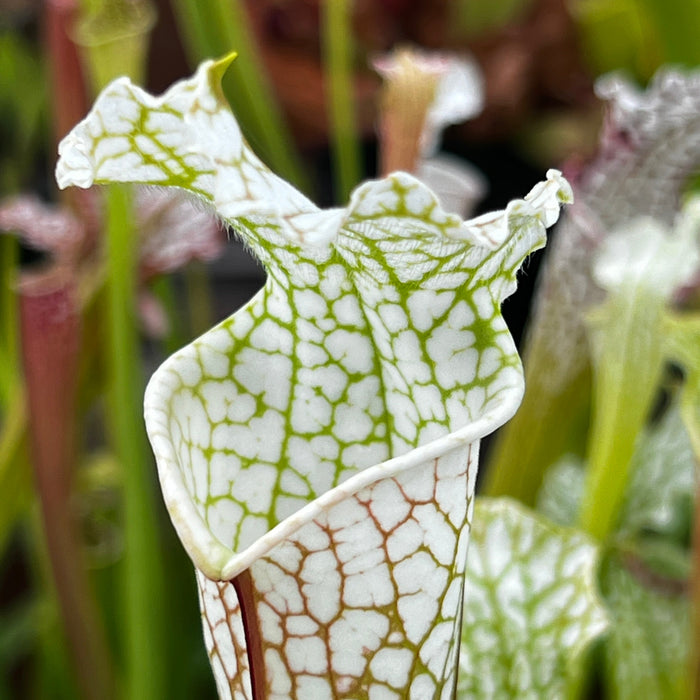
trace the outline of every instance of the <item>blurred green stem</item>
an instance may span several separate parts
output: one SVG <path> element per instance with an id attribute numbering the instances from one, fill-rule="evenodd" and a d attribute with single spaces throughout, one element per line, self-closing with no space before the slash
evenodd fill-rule
<path id="1" fill-rule="evenodd" d="M 588 467 L 583 498 L 580 511 L 580 523 L 583 529 L 603 542 L 615 528 L 628 480 L 630 463 L 637 437 L 645 423 L 658 387 L 663 366 L 663 354 L 661 340 L 661 322 L 665 299 L 642 284 L 638 286 L 629 284 L 610 294 L 606 302 L 590 315 L 589 322 L 594 362 L 593 415 L 589 438 Z"/>
<path id="2" fill-rule="evenodd" d="M 16 282 L 16 273 L 18 262 L 18 242 L 13 236 L 0 236 L 0 356 L 3 360 L 0 364 L 0 407 L 5 407 L 14 393 L 15 387 L 19 380 L 19 358 L 17 306 L 17 298 L 14 286 Z"/>
<path id="3" fill-rule="evenodd" d="M 185 268 L 185 277 L 189 309 L 191 334 L 196 337 L 202 334 L 214 324 L 213 311 L 213 303 L 207 270 L 206 266 L 202 262 L 194 260 Z"/>
<path id="4" fill-rule="evenodd" d="M 248 138 L 254 147 L 261 150 L 260 154 L 276 172 L 305 191 L 309 191 L 309 184 L 300 159 L 293 146 L 293 141 L 276 102 L 273 91 L 253 39 L 254 33 L 243 0 L 171 0 L 191 63 L 195 65 L 208 58 L 218 58 L 233 51 L 238 52 L 238 58 L 224 79 L 224 89 Z"/>
<path id="5" fill-rule="evenodd" d="M 109 335 L 108 349 L 111 373 L 111 403 L 115 445 L 124 474 L 124 527 L 125 549 L 124 574 L 124 600 L 127 672 L 124 696 L 130 700 L 148 700 L 165 697 L 165 662 L 162 649 L 162 633 L 166 625 L 163 615 L 164 582 L 159 553 L 153 482 L 153 467 L 148 450 L 141 418 L 142 388 L 141 364 L 136 327 L 134 323 L 138 244 L 131 211 L 132 201 L 130 188 L 123 186 L 112 186 L 107 193 L 107 224 Z"/>
<path id="6" fill-rule="evenodd" d="M 114 447 L 123 471 L 124 516 L 123 601 L 123 627 L 126 666 L 124 697 L 130 700 L 147 700 L 166 697 L 166 675 L 167 663 L 163 637 L 165 626 L 163 605 L 165 588 L 161 564 L 152 462 L 141 417 L 143 388 L 142 365 L 135 319 L 139 245 L 132 212 L 132 190 L 126 186 L 112 186 L 106 193 L 105 217 L 108 321 L 108 343 L 106 349 L 110 373 L 109 391 Z M 111 0 L 98 5 L 82 0 L 84 12 L 77 30 L 96 93 L 124 70 L 134 82 L 141 82 L 145 74 L 147 46 L 154 15 L 151 5 L 147 0 Z"/>
<path id="7" fill-rule="evenodd" d="M 0 558 L 4 552 L 13 527 L 19 517 L 25 510 L 29 502 L 32 491 L 31 473 L 28 450 L 28 421 L 25 396 L 21 385 L 17 384 L 13 392 L 4 405 L 3 420 L 0 432 L 0 493 L 12 494 L 12 498 L 6 499 L 0 512 Z"/>
<path id="8" fill-rule="evenodd" d="M 670 313 L 666 315 L 663 329 L 664 347 L 665 352 L 671 361 L 678 363 L 683 368 L 684 376 L 683 388 L 681 393 L 680 404 L 681 415 L 690 437 L 698 469 L 700 469 L 700 313 Z"/>
<path id="9" fill-rule="evenodd" d="M 173 277 L 168 275 L 162 275 L 152 283 L 152 288 L 153 292 L 165 311 L 168 327 L 164 341 L 163 349 L 166 356 L 172 354 L 185 345 L 188 339 L 183 330 L 183 325 L 180 308 L 177 301 Z"/>
<path id="10" fill-rule="evenodd" d="M 352 43 L 351 0 L 326 0 L 322 4 L 323 16 L 322 31 L 325 72 L 332 139 L 337 200 L 345 202 L 353 188 L 359 183 L 361 176 L 358 138 L 354 111 Z"/>
<path id="11" fill-rule="evenodd" d="M 695 515 L 692 536 L 692 573 L 690 579 L 690 593 L 692 609 L 691 649 L 689 656 L 690 665 L 689 674 L 689 685 L 691 689 L 691 697 L 696 698 L 700 697 L 700 517 L 696 517 L 700 510 L 700 484 L 696 484 L 694 511 Z"/>

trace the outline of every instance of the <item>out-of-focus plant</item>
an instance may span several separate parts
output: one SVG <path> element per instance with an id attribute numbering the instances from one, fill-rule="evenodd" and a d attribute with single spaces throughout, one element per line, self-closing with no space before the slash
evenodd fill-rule
<path id="1" fill-rule="evenodd" d="M 611 101 L 599 154 L 572 179 L 576 202 L 560 228 L 541 285 L 525 356 L 527 390 L 522 411 L 506 428 L 494 452 L 488 489 L 491 493 L 510 494 L 539 507 L 557 522 L 581 527 L 601 544 L 603 557 L 598 576 L 612 624 L 603 647 L 604 682 L 611 697 L 686 697 L 695 681 L 689 678 L 694 634 L 689 623 L 697 597 L 690 587 L 695 558 L 690 546 L 697 460 L 697 377 L 699 362 L 693 294 L 700 270 L 700 223 L 696 198 L 685 202 L 683 193 L 700 163 L 700 125 L 696 106 L 700 103 L 700 75 L 665 71 L 642 93 L 617 77 L 600 84 L 599 91 Z M 683 377 L 680 390 L 669 380 L 669 365 L 680 367 Z"/>
<path id="2" fill-rule="evenodd" d="M 584 314 L 603 299 L 603 293 L 592 277 L 592 262 L 596 249 L 612 231 L 627 224 L 632 217 L 651 217 L 664 226 L 672 225 L 679 209 L 684 188 L 700 162 L 700 82 L 697 75 L 663 71 L 645 93 L 615 76 L 599 83 L 597 90 L 609 103 L 599 151 L 588 164 L 572 174 L 576 203 L 560 227 L 550 253 L 537 298 L 524 354 L 528 389 L 521 412 L 502 434 L 495 450 L 487 490 L 492 494 L 508 494 L 533 505 L 545 470 L 567 453 L 582 456 L 586 453 L 586 432 L 592 388 L 591 359 Z M 557 424 L 556 432 L 548 427 Z"/>
<path id="3" fill-rule="evenodd" d="M 472 167 L 456 158 L 437 154 L 445 127 L 466 121 L 479 113 L 483 105 L 483 83 L 481 74 L 473 59 L 448 53 L 422 52 L 414 48 L 406 47 L 374 59 L 373 66 L 385 81 L 380 96 L 378 133 L 381 146 L 380 171 L 385 174 L 398 170 L 414 173 L 424 182 L 433 188 L 446 210 L 464 216 L 469 216 L 486 189 L 483 177 Z"/>
<path id="4" fill-rule="evenodd" d="M 699 203 L 696 199 L 686 206 L 672 232 L 649 218 L 631 218 L 623 228 L 611 231 L 600 244 L 591 269 L 594 282 L 607 293 L 605 301 L 590 312 L 587 319 L 593 368 L 593 389 L 592 418 L 587 448 L 588 471 L 580 517 L 582 527 L 601 540 L 607 539 L 617 523 L 629 478 L 629 469 L 637 438 L 648 420 L 668 356 L 664 353 L 665 315 L 675 292 L 695 277 L 700 269 L 700 228 Z"/>

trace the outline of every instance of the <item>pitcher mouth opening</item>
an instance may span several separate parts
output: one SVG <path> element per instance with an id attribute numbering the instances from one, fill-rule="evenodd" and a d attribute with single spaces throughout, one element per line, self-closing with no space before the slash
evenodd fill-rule
<path id="1" fill-rule="evenodd" d="M 471 447 L 471 459 L 477 463 L 479 441 L 509 419 L 518 408 L 524 389 L 522 374 L 514 369 L 509 375 L 510 381 L 484 414 L 456 430 L 406 452 L 360 469 L 340 483 L 320 494 L 283 519 L 272 523 L 268 529 L 253 541 L 237 551 L 224 544 L 207 523 L 184 476 L 184 470 L 190 465 L 183 465 L 174 445 L 168 426 L 170 379 L 182 353 L 187 353 L 192 346 L 188 346 L 165 362 L 153 376 L 146 391 L 145 404 L 146 423 L 157 460 L 159 475 L 166 505 L 182 541 L 195 566 L 212 580 L 230 580 L 256 560 L 293 533 L 351 495 L 383 479 L 391 478 L 402 472 L 417 468 L 453 451 Z"/>

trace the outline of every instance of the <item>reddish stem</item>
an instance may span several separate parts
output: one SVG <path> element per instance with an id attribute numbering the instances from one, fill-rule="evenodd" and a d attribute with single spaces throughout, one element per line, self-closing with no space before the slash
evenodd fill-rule
<path id="1" fill-rule="evenodd" d="M 71 37 L 78 9 L 76 0 L 45 0 L 43 36 L 49 74 L 53 120 L 53 131 L 54 143 L 56 147 L 60 141 L 88 112 L 88 96 L 78 49 Z M 84 246 L 86 251 L 94 244 L 95 232 L 95 205 L 92 191 L 75 188 L 70 188 L 62 193 L 62 197 L 83 220 L 86 225 L 87 234 Z"/>
<path id="2" fill-rule="evenodd" d="M 267 693 L 266 675 L 258 615 L 257 614 L 257 602 L 250 572 L 247 568 L 231 581 L 235 589 L 239 602 L 245 634 L 246 644 L 253 696 L 253 700 L 265 700 Z"/>
<path id="3" fill-rule="evenodd" d="M 79 542 L 78 529 L 71 510 L 71 477 L 76 458 L 76 393 L 80 336 L 80 318 L 72 283 L 49 276 L 41 276 L 23 284 L 20 293 L 20 321 L 23 362 L 28 402 L 33 467 L 41 508 L 48 552 L 70 649 L 84 696 L 91 700 L 108 700 L 115 695 L 108 649 L 86 571 Z"/>
<path id="4" fill-rule="evenodd" d="M 87 109 L 87 96 L 78 51 L 70 36 L 77 11 L 75 0 L 46 0 L 44 18 L 44 31 L 52 94 L 54 134 L 56 143 L 67 134 L 72 127 L 85 116 Z"/>

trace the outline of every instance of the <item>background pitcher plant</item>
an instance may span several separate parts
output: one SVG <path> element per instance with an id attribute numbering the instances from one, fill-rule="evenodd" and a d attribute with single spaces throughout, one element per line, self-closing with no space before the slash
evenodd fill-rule
<path id="1" fill-rule="evenodd" d="M 520 360 L 500 313 L 500 303 L 515 289 L 517 272 L 525 256 L 545 243 L 545 228 L 556 221 L 561 203 L 571 200 L 571 189 L 557 171 L 506 209 L 467 221 L 442 209 L 433 193 L 415 177 L 400 172 L 356 187 L 346 209 L 321 210 L 265 167 L 246 144 L 218 85 L 230 59 L 203 63 L 193 78 L 176 84 L 157 99 L 121 78 L 105 89 L 88 116 L 61 144 L 57 176 L 61 187 L 126 181 L 185 189 L 213 210 L 238 234 L 267 271 L 266 285 L 246 306 L 167 360 L 152 378 L 145 399 L 146 421 L 169 514 L 197 570 L 205 638 L 221 698 L 452 698 L 455 687 L 465 565 L 480 439 L 512 416 L 523 394 Z"/>

